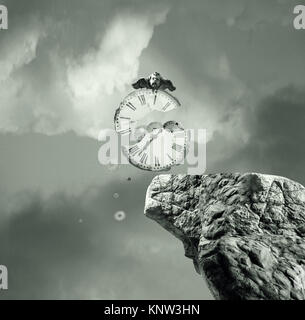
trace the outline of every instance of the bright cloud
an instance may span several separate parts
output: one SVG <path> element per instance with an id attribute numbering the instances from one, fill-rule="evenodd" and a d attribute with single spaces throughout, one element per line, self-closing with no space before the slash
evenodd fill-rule
<path id="1" fill-rule="evenodd" d="M 154 32 L 155 27 L 164 22 L 166 18 L 168 9 L 139 13 L 122 12 L 114 16 L 104 30 L 96 30 L 96 43 L 88 48 L 82 56 L 63 50 L 61 42 L 54 41 L 54 23 L 36 23 L 33 28 L 21 29 L 15 29 L 3 47 L 1 43 L 0 74 L 0 131 L 22 133 L 31 131 L 49 135 L 62 133 L 72 130 L 77 134 L 97 138 L 100 130 L 112 125 L 113 113 L 121 97 L 128 91 L 127 87 L 138 77 L 139 60 L 143 50 L 147 48 Z"/>

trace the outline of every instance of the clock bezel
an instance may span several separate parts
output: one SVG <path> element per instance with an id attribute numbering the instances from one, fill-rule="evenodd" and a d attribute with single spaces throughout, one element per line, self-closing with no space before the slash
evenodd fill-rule
<path id="1" fill-rule="evenodd" d="M 155 110 L 159 112 L 168 112 L 177 108 L 181 107 L 181 104 L 179 100 L 168 92 L 159 90 L 157 91 L 150 89 L 143 88 L 141 89 L 135 90 L 128 94 L 121 102 L 115 113 L 114 120 L 115 129 L 118 134 L 123 134 L 119 132 L 119 122 L 120 114 L 122 110 L 130 100 L 140 96 L 147 93 L 152 94 L 157 94 L 159 93 L 164 94 L 169 97 L 169 99 L 175 102 L 174 107 L 169 110 L 155 109 L 149 107 L 151 110 L 151 112 Z M 175 161 L 165 166 L 159 166 L 145 165 L 138 161 L 134 161 L 129 151 L 133 146 L 138 145 L 136 143 L 127 147 L 129 148 L 124 148 L 124 153 L 130 163 L 134 166 L 143 170 L 152 171 L 168 171 L 174 166 L 181 165 L 180 160 L 179 162 Z M 184 139 L 184 146 L 183 153 L 184 151 L 184 156 L 182 160 L 184 159 L 188 149 L 189 140 L 189 136 L 187 130 L 183 129 L 185 138 Z M 129 125 L 130 131 L 129 129 L 128 135 L 132 135 L 132 129 Z"/>

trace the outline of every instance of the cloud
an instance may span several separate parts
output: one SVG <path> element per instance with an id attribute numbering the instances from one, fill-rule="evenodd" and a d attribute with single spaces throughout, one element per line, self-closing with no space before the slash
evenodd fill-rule
<path id="1" fill-rule="evenodd" d="M 20 17 L 20 21 L 12 14 L 11 28 L 8 32 L 5 39 L 1 38 L 0 55 L 0 97 L 1 101 L 0 110 L 0 131 L 17 133 L 36 132 L 51 135 L 72 131 L 79 135 L 97 138 L 100 129 L 112 126 L 113 113 L 120 100 L 127 93 L 127 87 L 137 77 L 139 68 L 139 60 L 144 49 L 148 47 L 156 26 L 164 22 L 169 9 L 164 6 L 157 6 L 151 10 L 141 4 L 137 9 L 132 12 L 124 7 L 120 10 L 110 7 L 100 16 L 95 17 L 95 24 L 77 19 L 77 7 L 72 7 L 70 17 L 63 18 L 61 13 L 52 15 L 47 13 L 45 8 L 39 7 L 42 14 L 26 13 Z"/>
<path id="2" fill-rule="evenodd" d="M 1 69 L 0 78 L 0 85 L 3 86 L 5 81 L 7 81 L 11 75 L 19 69 L 28 64 L 36 58 L 37 48 L 38 43 L 40 39 L 44 37 L 44 32 L 39 23 L 36 19 L 32 19 L 24 29 L 20 30 L 13 30 L 12 34 L 6 36 L 1 44 L 0 51 L 0 71 Z"/>
<path id="3" fill-rule="evenodd" d="M 155 16 L 153 21 L 149 21 L 148 17 L 135 16 L 128 14 L 121 14 L 114 18 L 102 40 L 97 50 L 90 52 L 83 57 L 81 62 L 78 66 L 74 61 L 70 62 L 68 69 L 68 81 L 73 96 L 78 104 L 79 99 L 85 99 L 94 100 L 98 99 L 99 95 L 110 95 L 116 91 L 123 91 L 137 75 L 139 64 L 139 59 L 143 50 L 147 47 L 153 34 L 154 27 L 159 24 L 164 22 L 167 12 L 163 12 Z"/>
<path id="4" fill-rule="evenodd" d="M 248 130 L 249 138 L 244 142 L 234 148 L 234 141 L 219 133 L 216 133 L 208 146 L 210 161 L 208 160 L 210 165 L 209 170 L 218 172 L 220 171 L 259 172 L 284 176 L 305 184 L 305 175 L 303 170 L 305 153 L 304 149 L 305 139 L 305 129 L 304 125 L 305 115 L 305 88 L 291 85 L 278 90 L 273 94 L 263 98 L 252 111 L 252 112 L 244 115 L 243 120 Z M 236 132 L 236 136 L 240 133 Z"/>
<path id="5" fill-rule="evenodd" d="M 291 5 L 286 1 L 260 1 L 254 4 L 250 1 L 233 0 L 228 3 L 221 1 L 195 1 L 186 7 L 184 1 L 132 1 L 124 2 L 92 0 L 88 3 L 68 1 L 55 1 L 53 5 L 32 0 L 23 6 L 13 0 L 9 2 L 10 18 L 9 40 L 6 45 L 0 37 L 0 48 L 13 53 L 7 58 L 0 58 L 3 70 L 1 77 L 5 79 L 2 83 L 0 91 L 0 131 L 18 133 L 33 132 L 53 135 L 73 131 L 79 135 L 97 138 L 99 130 L 113 126 L 113 114 L 122 98 L 131 90 L 130 83 L 140 75 L 145 75 L 155 69 L 174 81 L 177 86 L 176 94 L 184 106 L 178 115 L 185 127 L 208 128 L 208 138 L 221 127 L 231 134 L 230 128 L 237 127 L 246 135 L 247 130 L 240 121 L 244 109 L 249 109 L 263 96 L 290 83 L 304 82 L 302 70 L 302 42 L 297 33 L 287 26 L 281 26 L 280 22 L 288 17 L 292 19 Z M 29 45 L 24 45 L 23 39 L 29 39 Z M 288 59 L 294 60 L 289 64 L 282 63 Z"/>
<path id="6" fill-rule="evenodd" d="M 137 76 L 139 68 L 139 60 L 142 52 L 148 45 L 153 35 L 154 27 L 164 22 L 167 14 L 167 10 L 156 14 L 151 17 L 143 15 L 121 14 L 115 17 L 109 26 L 97 49 L 90 52 L 83 57 L 79 63 L 73 61 L 69 61 L 67 73 L 68 81 L 68 88 L 74 108 L 79 115 L 81 120 L 85 119 L 87 126 L 87 134 L 97 137 L 98 133 L 101 128 L 101 124 L 96 121 L 97 118 L 102 119 L 107 115 L 112 114 L 115 103 L 111 98 L 115 94 L 120 97 L 126 90 Z M 113 101 L 113 106 L 109 101 Z"/>
<path id="7" fill-rule="evenodd" d="M 209 17 L 216 21 L 226 24 L 229 28 L 237 28 L 243 31 L 258 30 L 267 25 L 274 25 L 278 27 L 286 26 L 292 23 L 293 16 L 292 14 L 294 6 L 298 4 L 298 0 L 271 0 L 267 2 L 262 0 L 258 0 L 254 2 L 250 0 L 233 0 L 225 2 L 220 0 L 216 0 L 211 3 L 207 1 L 202 4 L 200 3 L 201 8 L 204 8 L 205 13 L 209 15 Z"/>
<path id="8" fill-rule="evenodd" d="M 9 199 L 13 202 L 5 217 L 1 216 L 0 233 L 0 263 L 8 266 L 9 276 L 9 290 L 0 294 L 3 299 L 150 299 L 212 298 L 210 294 L 202 282 L 202 278 L 196 274 L 191 260 L 186 260 L 183 254 L 183 246 L 173 237 L 143 215 L 143 201 L 129 201 L 136 194 L 141 194 L 144 200 L 145 189 L 142 181 L 137 181 L 127 190 L 120 190 L 120 199 L 113 199 L 111 191 L 120 189 L 120 184 L 110 184 L 107 189 L 90 187 L 78 197 L 70 196 L 59 193 L 45 200 L 37 193 L 26 192 L 20 193 Z M 119 209 L 123 208 L 127 215 L 125 220 L 117 222 L 112 215 Z M 1 212 L 5 211 L 2 204 Z"/>

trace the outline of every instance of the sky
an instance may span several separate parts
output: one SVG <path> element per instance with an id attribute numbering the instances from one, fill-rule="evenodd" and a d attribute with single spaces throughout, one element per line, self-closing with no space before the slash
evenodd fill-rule
<path id="1" fill-rule="evenodd" d="M 144 0 L 107 1 L 103 0 L 30 0 L 26 1 L 0 0 L 9 10 L 9 29 L 0 31 L 0 264 L 7 265 L 9 272 L 9 291 L 0 292 L 1 299 L 213 299 L 205 283 L 195 271 L 191 260 L 184 257 L 182 244 L 154 222 L 143 216 L 145 192 L 155 174 L 140 170 L 129 165 L 123 165 L 114 170 L 98 163 L 99 131 L 113 127 L 114 113 L 120 102 L 132 89 L 131 83 L 156 71 L 173 81 L 177 89 L 174 94 L 183 104 L 176 115 L 186 128 L 203 128 L 207 130 L 207 173 L 226 172 L 258 172 L 285 176 L 305 184 L 304 160 L 305 80 L 304 73 L 305 31 L 293 29 L 293 7 L 303 1 L 285 0 L 189 0 L 148 1 Z M 114 220 L 114 213 L 122 209 L 127 217 L 122 221 Z"/>

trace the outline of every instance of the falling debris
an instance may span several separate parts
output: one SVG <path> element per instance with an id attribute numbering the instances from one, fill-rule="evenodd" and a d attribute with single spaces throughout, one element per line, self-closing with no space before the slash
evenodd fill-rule
<path id="1" fill-rule="evenodd" d="M 126 215 L 124 211 L 117 211 L 114 215 L 115 220 L 120 221 L 124 220 L 126 217 Z"/>
<path id="2" fill-rule="evenodd" d="M 109 164 L 108 163 L 107 168 L 109 171 L 114 171 L 118 170 L 119 166 L 118 164 Z"/>
<path id="3" fill-rule="evenodd" d="M 113 196 L 113 198 L 118 199 L 119 198 L 119 194 L 118 193 L 114 193 Z"/>

